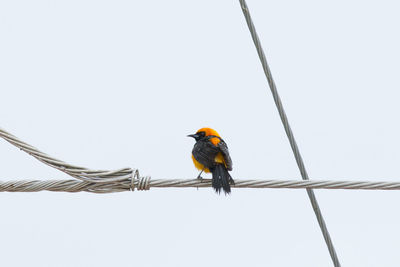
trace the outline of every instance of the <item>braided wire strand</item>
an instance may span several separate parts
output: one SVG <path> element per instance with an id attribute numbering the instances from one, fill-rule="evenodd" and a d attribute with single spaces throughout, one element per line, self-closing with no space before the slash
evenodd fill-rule
<path id="1" fill-rule="evenodd" d="M 296 142 L 285 112 L 269 67 L 262 47 L 257 33 L 248 8 L 247 4 L 245 0 L 239 0 L 241 8 L 243 12 L 260 60 L 266 77 L 277 108 L 286 133 L 295 158 L 303 180 L 309 180 L 309 178 Z M 339 259 L 338 258 L 325 222 L 314 193 L 312 189 L 307 188 L 307 193 L 311 202 L 313 209 L 320 227 L 334 265 L 336 267 L 340 267 Z"/>
<path id="2" fill-rule="evenodd" d="M 65 192 L 75 193 L 78 192 L 103 193 L 108 193 L 128 191 L 132 191 L 131 179 L 118 183 L 101 183 L 76 180 L 70 180 L 29 180 L 7 181 L 0 181 L 0 192 L 37 192 L 42 191 Z M 235 180 L 235 184 L 231 187 L 239 188 L 266 189 L 264 188 L 277 189 L 323 189 L 366 190 L 400 190 L 400 182 L 382 182 L 360 181 L 312 180 Z M 207 179 L 200 180 L 198 179 L 151 179 L 147 175 L 134 180 L 134 186 L 140 190 L 148 190 L 151 188 L 204 188 L 211 187 L 211 180 Z"/>
<path id="3" fill-rule="evenodd" d="M 134 179 L 136 171 L 135 169 L 127 168 L 123 168 L 116 170 L 92 170 L 84 167 L 76 166 L 54 158 L 40 151 L 36 148 L 24 142 L 13 135 L 0 128 L 0 137 L 1 137 L 18 148 L 34 157 L 41 162 L 49 166 L 59 170 L 73 177 L 82 181 L 90 182 L 103 183 L 113 183 L 117 184 L 123 181 Z"/>

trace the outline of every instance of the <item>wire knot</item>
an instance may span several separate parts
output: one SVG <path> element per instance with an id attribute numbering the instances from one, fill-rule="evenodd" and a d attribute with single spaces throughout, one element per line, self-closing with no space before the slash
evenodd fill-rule
<path id="1" fill-rule="evenodd" d="M 137 169 L 133 169 L 132 172 L 131 176 L 130 191 L 134 191 L 135 187 L 140 191 L 143 190 L 149 190 L 150 188 L 150 181 L 151 177 L 150 176 L 140 177 L 139 172 Z"/>
<path id="2" fill-rule="evenodd" d="M 146 176 L 144 177 L 139 177 L 137 184 L 137 189 L 140 190 L 149 190 L 150 188 L 150 184 L 151 176 Z"/>
<path id="3" fill-rule="evenodd" d="M 132 172 L 131 176 L 130 191 L 134 191 L 135 187 L 135 181 L 139 180 L 139 173 L 138 169 L 133 169 Z"/>

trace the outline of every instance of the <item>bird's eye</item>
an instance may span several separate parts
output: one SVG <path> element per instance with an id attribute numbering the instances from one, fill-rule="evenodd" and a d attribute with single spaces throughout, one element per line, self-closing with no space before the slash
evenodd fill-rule
<path id="1" fill-rule="evenodd" d="M 204 137 L 205 136 L 205 132 L 203 131 L 198 133 L 200 135 L 198 136 Z"/>

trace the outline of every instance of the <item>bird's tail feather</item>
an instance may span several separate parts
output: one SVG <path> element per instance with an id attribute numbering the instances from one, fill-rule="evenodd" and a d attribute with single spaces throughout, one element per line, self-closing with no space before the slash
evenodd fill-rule
<path id="1" fill-rule="evenodd" d="M 215 190 L 219 194 L 222 188 L 224 192 L 226 194 L 230 194 L 231 190 L 230 183 L 234 184 L 234 182 L 232 178 L 224 165 L 218 163 L 212 171 L 212 186 Z"/>

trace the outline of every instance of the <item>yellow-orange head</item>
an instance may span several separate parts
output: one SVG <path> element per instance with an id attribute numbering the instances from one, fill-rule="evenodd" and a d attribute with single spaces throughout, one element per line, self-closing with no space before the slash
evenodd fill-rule
<path id="1" fill-rule="evenodd" d="M 211 128 L 210 128 L 205 127 L 200 129 L 195 133 L 197 134 L 190 135 L 188 136 L 195 138 L 196 140 L 197 141 L 204 137 L 211 136 L 215 136 L 220 137 L 220 134 L 219 136 L 218 132 Z M 217 145 L 220 141 L 220 139 L 218 138 L 210 138 L 210 141 L 215 145 Z"/>

